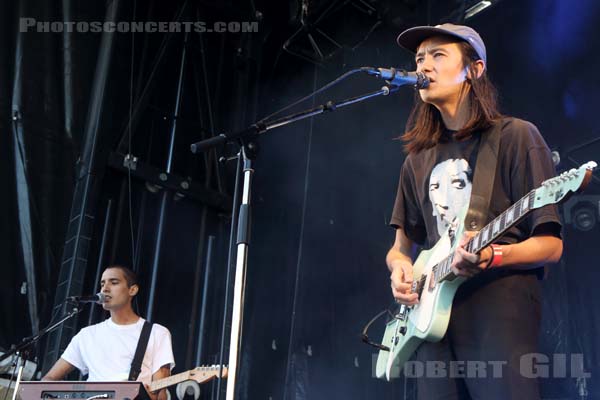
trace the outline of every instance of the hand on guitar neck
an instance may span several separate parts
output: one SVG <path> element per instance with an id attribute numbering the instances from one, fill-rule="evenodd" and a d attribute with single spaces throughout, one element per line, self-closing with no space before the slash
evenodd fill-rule
<path id="1" fill-rule="evenodd" d="M 494 252 L 491 246 L 487 246 L 481 250 L 479 254 L 469 252 L 466 247 L 471 239 L 475 236 L 476 232 L 465 232 L 458 245 L 455 251 L 451 268 L 455 275 L 466 277 L 472 277 L 490 266 L 494 253 Z"/>

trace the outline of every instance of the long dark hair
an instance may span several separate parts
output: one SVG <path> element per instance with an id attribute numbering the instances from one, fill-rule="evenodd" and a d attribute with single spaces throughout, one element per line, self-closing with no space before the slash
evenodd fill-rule
<path id="1" fill-rule="evenodd" d="M 462 54 L 464 66 L 469 69 L 468 77 L 463 87 L 470 104 L 470 112 L 466 125 L 456 133 L 455 138 L 461 140 L 471 137 L 475 133 L 482 131 L 492 126 L 494 122 L 502 117 L 498 109 L 497 100 L 497 91 L 484 70 L 480 77 L 476 79 L 476 73 L 473 69 L 473 63 L 480 59 L 473 47 L 465 41 L 457 41 Z M 407 123 L 405 132 L 400 138 L 405 142 L 404 148 L 407 153 L 415 153 L 434 146 L 440 141 L 445 128 L 440 112 L 436 107 L 430 104 L 423 102 L 417 90 L 415 96 L 415 104 L 411 112 Z"/>

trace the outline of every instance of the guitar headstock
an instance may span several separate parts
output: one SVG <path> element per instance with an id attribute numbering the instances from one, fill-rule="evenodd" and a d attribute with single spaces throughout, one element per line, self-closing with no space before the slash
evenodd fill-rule
<path id="1" fill-rule="evenodd" d="M 220 365 L 212 365 L 210 366 L 203 366 L 197 367 L 189 371 L 189 379 L 194 380 L 200 384 L 207 382 L 218 377 L 220 373 L 222 378 L 227 377 L 228 370 L 226 366 L 221 367 Z"/>
<path id="2" fill-rule="evenodd" d="M 558 176 L 544 181 L 540 187 L 536 189 L 532 208 L 538 208 L 550 204 L 555 204 L 563 200 L 569 195 L 575 192 L 583 190 L 591 180 L 592 172 L 597 166 L 596 162 L 591 161 L 576 169 L 572 169 L 564 172 Z"/>

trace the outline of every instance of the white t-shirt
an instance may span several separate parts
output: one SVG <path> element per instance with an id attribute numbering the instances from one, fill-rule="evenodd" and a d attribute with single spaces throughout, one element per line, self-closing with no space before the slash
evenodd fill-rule
<path id="1" fill-rule="evenodd" d="M 62 358 L 80 370 L 83 375 L 88 375 L 88 381 L 120 381 L 127 380 L 137 345 L 145 320 L 141 317 L 135 324 L 123 325 L 116 324 L 109 318 L 103 322 L 83 328 L 72 340 L 64 352 Z M 152 375 L 165 365 L 169 364 L 171 369 L 175 366 L 172 348 L 170 331 L 162 325 L 154 324 L 149 339 L 140 374 L 137 380 L 149 384 L 152 380 Z"/>

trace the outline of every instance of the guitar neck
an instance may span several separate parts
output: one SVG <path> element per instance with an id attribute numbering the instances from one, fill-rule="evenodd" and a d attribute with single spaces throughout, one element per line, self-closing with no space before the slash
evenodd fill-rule
<path id="1" fill-rule="evenodd" d="M 190 379 L 190 371 L 186 371 L 181 373 L 164 378 L 154 382 L 151 382 L 150 387 L 150 391 L 153 392 L 179 383 Z"/>
<path id="2" fill-rule="evenodd" d="M 533 199 L 535 195 L 535 189 L 527 194 L 488 224 L 475 235 L 467 244 L 467 251 L 474 253 L 478 253 L 487 246 L 495 241 L 506 231 L 520 221 L 533 210 Z"/>
<path id="3" fill-rule="evenodd" d="M 520 221 L 534 209 L 533 202 L 536 190 L 532 190 L 518 201 L 502 213 L 488 224 L 470 239 L 466 246 L 466 250 L 472 253 L 478 253 L 501 236 L 505 232 Z M 434 267 L 437 281 L 450 280 L 456 278 L 451 269 L 454 253 L 452 253 Z"/>

